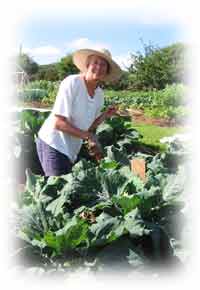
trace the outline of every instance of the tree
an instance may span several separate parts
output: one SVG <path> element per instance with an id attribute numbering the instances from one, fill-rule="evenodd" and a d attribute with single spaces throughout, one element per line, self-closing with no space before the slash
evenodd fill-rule
<path id="1" fill-rule="evenodd" d="M 133 74 L 123 70 L 121 75 L 120 79 L 111 83 L 109 81 L 108 83 L 106 82 L 102 84 L 102 87 L 106 89 L 114 90 L 118 91 L 119 90 L 123 90 L 134 89 L 135 81 L 135 74 Z"/>
<path id="2" fill-rule="evenodd" d="M 78 68 L 74 65 L 72 60 L 72 56 L 73 55 L 69 54 L 68 55 L 62 58 L 61 58 L 60 62 L 57 63 L 57 69 L 59 77 L 60 80 L 64 79 L 66 76 L 71 74 L 75 74 L 79 72 Z"/>
<path id="3" fill-rule="evenodd" d="M 17 55 L 16 60 L 16 64 L 18 64 L 30 77 L 38 71 L 38 65 L 31 57 L 24 53 Z"/>
<path id="4" fill-rule="evenodd" d="M 186 70 L 184 61 L 184 57 L 186 48 L 182 43 L 178 43 L 162 48 L 158 48 L 151 45 L 144 45 L 144 54 L 140 53 L 135 55 L 131 55 L 132 60 L 132 64 L 129 68 L 129 72 L 135 75 L 135 85 L 136 89 L 152 89 L 154 88 L 159 89 L 163 89 L 167 84 L 171 84 L 180 82 L 184 81 L 184 77 Z"/>
<path id="5" fill-rule="evenodd" d="M 59 80 L 59 77 L 57 67 L 57 63 L 53 63 L 51 64 L 43 65 L 39 65 L 39 68 L 36 74 L 33 75 L 33 79 L 36 80 L 42 80 L 55 81 Z"/>

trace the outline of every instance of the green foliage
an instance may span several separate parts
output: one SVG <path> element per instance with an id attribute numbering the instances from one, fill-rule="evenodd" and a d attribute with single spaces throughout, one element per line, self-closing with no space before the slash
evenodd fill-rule
<path id="1" fill-rule="evenodd" d="M 136 91 L 140 90 L 144 91 L 156 89 L 159 90 L 164 89 L 168 85 L 174 84 L 187 81 L 185 79 L 187 73 L 186 68 L 185 60 L 186 46 L 181 43 L 176 43 L 166 47 L 162 48 L 155 47 L 152 45 L 147 45 L 143 43 L 143 48 L 144 52 L 139 52 L 136 54 L 131 54 L 132 63 L 128 69 L 128 71 L 124 71 L 120 79 L 116 82 L 112 84 L 103 84 L 106 89 L 118 91 L 119 90 L 129 90 Z"/>
<path id="2" fill-rule="evenodd" d="M 23 110 L 20 114 L 20 116 L 18 120 L 19 121 L 18 128 L 19 128 L 19 132 L 24 132 L 22 133 L 33 135 L 31 136 L 37 135 L 38 132 L 41 126 L 49 114 L 49 112 L 45 112 L 41 113 L 38 111 L 26 109 L 27 110 Z"/>
<path id="3" fill-rule="evenodd" d="M 149 125 L 136 124 L 129 122 L 129 118 L 125 117 L 121 118 L 115 117 L 100 125 L 97 130 L 96 133 L 102 146 L 105 146 L 102 151 L 110 158 L 105 160 L 101 165 L 104 169 L 114 169 L 118 167 L 118 163 L 114 161 L 121 162 L 126 166 L 129 162 L 127 155 L 134 151 L 135 152 L 139 151 L 145 153 L 154 152 L 158 152 L 158 150 L 165 150 L 166 146 L 164 144 L 160 144 L 159 140 L 165 136 L 170 136 L 180 131 L 178 128 L 166 128 Z M 36 153 L 35 142 L 39 129 L 44 121 L 49 115 L 50 111 L 42 112 L 34 110 L 30 110 L 26 109 L 19 113 L 12 115 L 16 124 L 16 129 L 17 133 L 13 141 L 13 153 L 15 157 L 21 165 L 19 170 L 17 172 L 22 176 L 22 180 L 26 177 L 24 177 L 25 168 L 31 168 L 36 174 L 42 174 L 41 168 L 39 164 L 38 158 Z M 79 155 L 78 159 L 86 158 L 94 163 L 94 159 L 89 154 L 84 143 Z M 124 154 L 124 149 L 127 154 Z"/>
<path id="4" fill-rule="evenodd" d="M 62 58 L 61 59 L 57 64 L 56 67 L 58 72 L 59 78 L 60 80 L 64 79 L 67 75 L 74 74 L 78 73 L 79 71 L 75 65 L 74 65 L 72 60 L 72 56 L 73 55 L 69 54 L 68 55 Z"/>
<path id="5" fill-rule="evenodd" d="M 126 139 L 127 142 L 129 140 L 128 139 L 133 142 L 139 138 L 139 136 L 138 132 L 131 127 L 131 125 L 130 118 L 126 117 L 124 118 L 112 117 L 102 124 L 97 128 L 96 133 L 101 144 L 104 146 L 116 145 L 118 143 L 122 140 Z"/>
<path id="6" fill-rule="evenodd" d="M 122 71 L 122 74 L 119 80 L 112 83 L 105 83 L 101 86 L 104 88 L 108 90 L 113 90 L 117 91 L 122 90 L 126 90 L 133 89 L 136 80 L 135 79 L 135 74 L 130 73 L 127 71 Z"/>
<path id="7" fill-rule="evenodd" d="M 43 89 L 36 88 L 32 89 L 25 88 L 23 89 L 18 89 L 17 96 L 19 101 L 26 102 L 34 102 L 32 101 L 40 102 L 44 99 L 42 98 L 46 98 L 47 94 L 47 91 Z"/>
<path id="8" fill-rule="evenodd" d="M 16 64 L 20 66 L 29 76 L 31 76 L 38 71 L 38 65 L 31 57 L 26 54 L 19 54 L 18 56 L 17 54 L 16 61 L 15 59 Z"/>
<path id="9" fill-rule="evenodd" d="M 166 166 L 166 155 L 158 154 L 154 156 L 146 156 L 148 181 L 144 183 L 131 172 L 130 168 L 117 161 L 119 167 L 103 167 L 104 161 L 96 166 L 88 161 L 81 161 L 74 166 L 72 173 L 58 177 L 51 177 L 45 181 L 43 177 L 35 175 L 27 170 L 27 179 L 26 190 L 20 194 L 20 201 L 18 211 L 19 217 L 18 238 L 26 243 L 30 250 L 39 248 L 38 253 L 42 259 L 47 256 L 56 263 L 60 263 L 61 260 L 70 264 L 77 258 L 79 264 L 83 265 L 87 259 L 98 260 L 99 265 L 104 267 L 110 265 L 115 261 L 115 265 L 121 264 L 132 269 L 142 266 L 142 270 L 151 266 L 173 260 L 174 252 L 169 239 L 179 242 L 180 227 L 174 228 L 174 223 L 172 218 L 178 216 L 184 205 L 182 201 L 182 194 L 185 184 L 187 175 L 185 171 L 184 162 L 177 164 L 175 172 L 171 167 Z"/>
<path id="10" fill-rule="evenodd" d="M 160 106 L 176 106 L 184 105 L 187 103 L 186 98 L 186 88 L 183 84 L 179 83 L 181 84 L 176 84 L 168 85 L 162 90 L 159 92 L 162 94 L 155 94 L 155 96 L 151 105 L 152 107 L 155 106 L 159 107 Z"/>
<path id="11" fill-rule="evenodd" d="M 132 63 L 128 69 L 128 71 L 123 71 L 121 78 L 117 82 L 109 83 L 103 83 L 102 86 L 107 89 L 119 91 L 120 90 L 130 90 L 134 91 L 141 90 L 150 90 L 155 89 L 159 90 L 164 88 L 169 85 L 186 81 L 186 73 L 187 75 L 185 60 L 186 46 L 182 43 L 175 43 L 169 46 L 161 48 L 155 47 L 152 45 L 147 45 L 143 43 L 143 48 L 144 52 L 139 52 L 136 54 L 131 54 Z M 73 63 L 71 54 L 66 55 L 65 57 L 61 58 L 59 62 L 46 65 L 39 65 L 32 60 L 28 55 L 22 54 L 17 57 L 17 61 L 26 72 L 31 76 L 31 80 L 43 80 L 56 81 L 64 79 L 68 75 L 75 74 L 79 71 Z"/>
<path id="12" fill-rule="evenodd" d="M 90 260 L 95 271 L 107 266 L 113 269 L 118 265 L 133 270 L 155 269 L 151 266 L 173 262 L 177 252 L 174 245 L 180 244 L 184 224 L 183 221 L 184 193 L 188 176 L 185 160 L 186 153 L 178 143 L 162 148 L 165 153 L 159 153 L 159 138 L 173 134 L 170 129 L 160 128 L 161 132 L 150 126 L 134 126 L 130 123 L 128 118 L 111 118 L 99 127 L 96 132 L 100 142 L 103 146 L 104 159 L 99 162 L 84 160 L 81 153 L 79 157 L 80 161 L 74 166 L 71 173 L 58 177 L 51 177 L 47 179 L 42 176 L 33 174 L 30 169 L 26 170 L 26 187 L 24 191 L 19 193 L 17 213 L 17 237 L 24 246 L 17 252 L 19 256 L 26 251 L 26 258 L 36 256 L 36 266 L 40 265 L 42 269 L 52 265 L 57 271 L 58 265 L 73 265 L 85 267 Z M 155 116 L 173 118 L 186 115 L 186 103 L 185 86 L 178 84 L 183 77 L 185 70 L 183 60 L 184 49 L 182 45 L 177 44 L 163 49 L 156 49 L 151 46 L 145 46 L 145 55 L 139 54 L 134 58 L 135 64 L 131 67 L 129 72 L 125 72 L 119 82 L 113 86 L 117 91 L 106 91 L 106 106 L 114 103 L 126 108 L 131 107 L 144 109 L 145 113 Z M 30 168 L 39 175 L 32 162 L 35 161 L 35 137 L 42 123 L 49 113 L 34 112 L 24 111 L 18 115 L 17 133 L 14 139 L 21 151 L 17 158 L 25 162 L 23 169 Z M 24 90 L 22 100 L 40 100 L 53 104 L 59 83 L 44 81 L 30 83 Z M 138 156 L 144 158 L 146 163 L 146 182 L 144 182 L 130 170 L 129 160 Z M 76 73 L 71 60 L 71 55 L 63 58 L 58 66 L 59 78 L 64 78 L 67 74 Z M 39 77 L 44 77 L 43 72 L 47 73 L 46 77 L 52 78 L 56 77 L 55 66 L 51 68 L 46 67 Z M 149 150 L 153 142 L 157 146 L 157 150 Z M 131 91 L 119 91 L 128 87 Z M 34 261 L 30 258 L 30 265 Z M 144 90 L 134 91 L 139 88 Z"/>
<path id="13" fill-rule="evenodd" d="M 160 117 L 174 119 L 182 119 L 188 115 L 186 106 L 188 102 L 186 92 L 187 94 L 187 87 L 182 84 L 174 84 L 172 85 L 168 85 L 162 90 L 136 91 L 131 91 L 127 90 L 121 91 L 105 90 L 105 107 L 115 104 L 120 106 L 122 108 L 134 108 L 143 109 L 146 114 L 150 116 L 156 117 Z M 45 104 L 52 105 L 55 101 L 60 81 L 55 82 L 43 80 L 39 81 L 34 81 L 30 82 L 21 89 L 18 90 L 18 99 L 25 102 L 40 101 Z"/>
<path id="14" fill-rule="evenodd" d="M 40 165 L 36 151 L 35 139 L 42 124 L 49 114 L 48 111 L 40 113 L 39 111 L 27 109 L 13 116 L 15 124 L 15 135 L 12 137 L 11 144 L 13 144 L 13 150 L 12 154 L 14 159 L 13 161 L 15 165 L 15 177 L 19 182 L 23 183 L 25 180 L 25 168 L 31 168 L 35 173 L 40 174 L 42 173 L 41 165 Z"/>
<path id="15" fill-rule="evenodd" d="M 105 267 L 112 264 L 125 266 L 131 269 L 143 269 L 164 262 L 173 260 L 175 253 L 171 245 L 170 240 L 179 242 L 182 227 L 179 228 L 180 212 L 184 205 L 182 196 L 188 175 L 186 171 L 185 162 L 181 158 L 184 153 L 178 144 L 169 146 L 165 153 L 151 154 L 144 154 L 143 148 L 139 146 L 139 152 L 135 152 L 136 143 L 140 135 L 132 128 L 126 118 L 112 118 L 106 124 L 102 124 L 97 134 L 104 144 L 104 158 L 98 163 L 82 159 L 74 165 L 71 173 L 58 177 L 51 177 L 47 179 L 40 175 L 33 174 L 30 169 L 26 170 L 26 187 L 24 191 L 19 193 L 17 216 L 17 238 L 24 243 L 23 249 L 28 249 L 28 258 L 32 251 L 37 258 L 36 265 L 47 266 L 67 263 L 71 266 L 74 262 L 83 267 L 88 259 L 97 266 Z M 43 113 L 37 112 L 38 116 L 32 114 L 31 118 L 31 112 L 23 112 L 21 123 L 21 128 L 27 134 L 36 131 L 42 118 Z M 129 160 L 142 155 L 146 162 L 146 173 L 147 179 L 145 183 L 130 170 Z M 108 147 L 110 140 L 106 143 L 109 133 L 113 136 L 114 143 Z M 127 150 L 125 138 L 129 139 L 132 150 Z M 38 124 L 34 125 L 33 116 L 37 119 Z M 21 150 L 30 149 L 30 146 Z"/>
<path id="16" fill-rule="evenodd" d="M 186 68 L 184 62 L 186 47 L 181 43 L 178 43 L 162 48 L 157 48 L 150 45 L 144 45 L 144 54 L 140 52 L 134 56 L 132 53 L 132 64 L 128 70 L 135 75 L 135 81 L 134 88 L 138 90 L 138 89 L 147 90 L 155 88 L 156 89 L 163 89 L 168 84 L 178 83 L 184 81 L 186 73 Z"/>
<path id="17" fill-rule="evenodd" d="M 127 90 L 123 91 L 105 90 L 106 100 L 106 105 L 109 105 L 113 103 L 124 105 L 127 109 L 127 107 L 134 106 L 138 108 L 167 106 L 171 105 L 178 106 L 187 104 L 186 94 L 187 87 L 181 83 L 177 84 L 168 85 L 162 90 L 136 91 L 138 92 L 132 91 Z"/>
<path id="18" fill-rule="evenodd" d="M 141 142 L 145 145 L 150 145 L 156 147 L 154 148 L 159 148 L 160 151 L 162 151 L 166 150 L 166 145 L 160 143 L 160 139 L 164 137 L 171 136 L 175 134 L 183 131 L 183 128 L 173 127 L 161 127 L 153 125 L 141 124 L 134 124 L 133 122 L 133 128 L 135 128 L 143 137 L 139 139 L 139 142 Z"/>
<path id="19" fill-rule="evenodd" d="M 22 88 L 18 90 L 18 99 L 21 101 L 27 102 L 38 101 L 45 103 L 52 104 L 55 100 L 60 82 L 58 81 L 54 82 L 45 80 L 38 80 L 27 83 L 23 88 Z"/>
<path id="20" fill-rule="evenodd" d="M 149 106 L 152 100 L 151 91 L 150 92 L 140 91 L 135 92 L 133 91 L 126 91 L 128 90 L 122 91 L 116 91 L 112 90 L 110 91 L 106 90 L 105 93 L 105 107 L 115 104 L 118 105 L 123 108 L 128 108 L 132 106 L 138 108 L 142 108 L 145 106 Z"/>
<path id="21" fill-rule="evenodd" d="M 116 104 L 123 108 L 131 107 L 141 109 L 143 109 L 146 114 L 150 116 L 156 117 L 160 117 L 172 119 L 178 119 L 176 120 L 182 119 L 188 115 L 188 110 L 186 106 L 188 104 L 187 95 L 187 87 L 182 84 L 171 84 L 173 85 L 168 85 L 162 90 L 136 91 L 138 92 L 132 91 L 105 91 L 105 107 L 110 106 L 108 105 Z"/>
<path id="22" fill-rule="evenodd" d="M 148 108 L 145 108 L 145 113 L 148 115 L 155 117 L 160 117 L 164 118 L 177 119 L 181 120 L 182 119 L 188 115 L 188 110 L 186 106 L 187 104 L 186 93 L 186 89 L 182 84 L 174 85 L 168 86 L 164 89 L 160 91 L 160 94 L 155 94 L 153 99 L 151 103 Z"/>
<path id="23" fill-rule="evenodd" d="M 39 65 L 38 71 L 32 76 L 32 80 L 41 80 L 52 81 L 54 82 L 59 80 L 59 77 L 57 67 L 57 63 L 51 63 L 53 64 L 43 65 Z"/>

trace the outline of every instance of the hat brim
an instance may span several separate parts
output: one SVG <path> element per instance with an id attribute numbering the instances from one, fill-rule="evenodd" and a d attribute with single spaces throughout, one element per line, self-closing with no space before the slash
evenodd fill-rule
<path id="1" fill-rule="evenodd" d="M 109 82 L 113 82 L 119 79 L 122 73 L 122 71 L 118 64 L 115 62 L 108 56 L 105 53 L 90 49 L 81 49 L 75 52 L 74 53 L 72 57 L 73 61 L 73 62 L 76 66 L 81 72 L 86 72 L 87 70 L 86 64 L 87 58 L 91 55 L 95 55 L 99 56 L 103 58 L 108 62 L 110 67 L 109 72 L 104 78 L 103 81 Z"/>

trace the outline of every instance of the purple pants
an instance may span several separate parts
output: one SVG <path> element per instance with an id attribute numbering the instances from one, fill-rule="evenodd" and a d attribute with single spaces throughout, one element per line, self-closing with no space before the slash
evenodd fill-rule
<path id="1" fill-rule="evenodd" d="M 44 172 L 45 176 L 58 176 L 66 174 L 70 172 L 73 164 L 71 162 L 68 157 L 47 144 L 42 140 L 38 137 L 36 141 L 37 152 L 42 168 Z"/>

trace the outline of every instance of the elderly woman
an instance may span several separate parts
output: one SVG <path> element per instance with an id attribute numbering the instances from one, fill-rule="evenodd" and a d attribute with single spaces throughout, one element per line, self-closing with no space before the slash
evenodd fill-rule
<path id="1" fill-rule="evenodd" d="M 37 145 L 37 151 L 45 176 L 58 176 L 69 173 L 76 160 L 82 144 L 83 140 L 87 140 L 95 142 L 92 132 L 102 122 L 116 113 L 116 109 L 113 107 L 108 108 L 105 112 L 101 113 L 104 101 L 103 90 L 99 87 L 99 83 L 103 81 L 113 81 L 118 79 L 121 74 L 121 69 L 112 59 L 108 50 L 97 51 L 89 49 L 82 49 L 77 51 L 73 55 L 73 61 L 80 71 L 80 74 L 72 75 L 68 76 L 61 82 L 53 109 L 50 115 L 45 121 L 38 134 Z"/>

